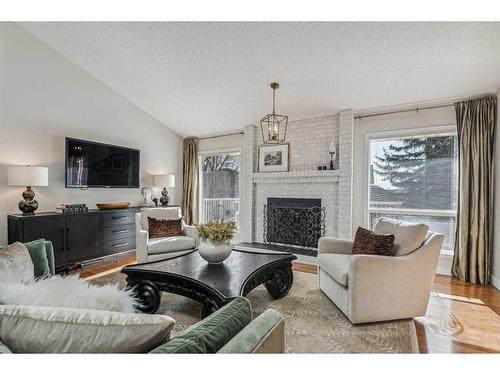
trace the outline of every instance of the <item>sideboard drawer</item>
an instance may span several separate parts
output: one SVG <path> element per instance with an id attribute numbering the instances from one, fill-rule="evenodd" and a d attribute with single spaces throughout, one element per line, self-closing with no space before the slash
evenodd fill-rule
<path id="1" fill-rule="evenodd" d="M 131 237 L 123 238 L 118 239 L 103 241 L 103 250 L 105 254 L 110 254 L 115 253 L 122 252 L 135 249 L 136 245 L 135 236 Z"/>
<path id="2" fill-rule="evenodd" d="M 130 224 L 134 224 L 135 220 L 134 215 L 136 214 L 133 212 L 115 212 L 109 213 L 102 214 L 102 223 L 104 228 L 119 226 Z"/>
<path id="3" fill-rule="evenodd" d="M 109 227 L 103 228 L 103 241 L 113 240 L 118 239 L 130 237 L 135 235 L 135 225 L 133 224 L 127 224 L 125 225 L 120 225 Z"/>

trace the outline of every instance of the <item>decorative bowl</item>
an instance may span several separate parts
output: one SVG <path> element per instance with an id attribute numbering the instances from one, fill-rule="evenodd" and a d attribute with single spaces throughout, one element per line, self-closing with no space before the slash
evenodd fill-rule
<path id="1" fill-rule="evenodd" d="M 231 255 L 232 248 L 229 241 L 221 242 L 214 242 L 208 239 L 202 239 L 199 244 L 198 249 L 200 256 L 210 264 L 220 264 Z"/>
<path id="2" fill-rule="evenodd" d="M 124 209 L 129 207 L 130 203 L 131 202 L 107 202 L 103 203 L 97 203 L 96 205 L 99 209 L 103 210 L 120 209 Z"/>

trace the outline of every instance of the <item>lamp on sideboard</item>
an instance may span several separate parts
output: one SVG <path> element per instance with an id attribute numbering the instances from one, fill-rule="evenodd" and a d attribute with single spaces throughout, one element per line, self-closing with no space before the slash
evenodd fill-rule
<path id="1" fill-rule="evenodd" d="M 36 193 L 30 188 L 34 186 L 48 186 L 48 167 L 20 166 L 8 166 L 8 185 L 13 186 L 25 186 L 26 190 L 22 194 L 23 198 L 18 205 L 19 209 L 26 215 L 32 215 L 38 207 L 38 203 L 34 198 Z"/>
<path id="2" fill-rule="evenodd" d="M 159 200 L 162 206 L 168 206 L 169 202 L 170 202 L 170 198 L 168 194 L 167 187 L 175 187 L 175 176 L 173 175 L 167 174 L 163 174 L 161 175 L 154 175 L 153 178 L 153 185 L 157 187 L 163 187 L 163 189 L 161 193 L 161 196 Z"/>

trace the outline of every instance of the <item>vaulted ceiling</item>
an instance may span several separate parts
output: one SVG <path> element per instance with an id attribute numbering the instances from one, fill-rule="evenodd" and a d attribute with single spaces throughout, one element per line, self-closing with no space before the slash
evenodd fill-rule
<path id="1" fill-rule="evenodd" d="M 344 108 L 364 109 L 382 106 L 477 94 L 494 91 L 500 86 L 500 23 L 242 23 L 98 22 L 70 23 L 43 22 L 19 24 L 71 61 L 183 136 L 215 134 L 239 130 L 249 123 L 258 124 L 260 118 L 271 110 L 272 93 L 268 83 L 276 80 L 281 84 L 277 94 L 277 109 L 292 120 L 335 113 Z"/>

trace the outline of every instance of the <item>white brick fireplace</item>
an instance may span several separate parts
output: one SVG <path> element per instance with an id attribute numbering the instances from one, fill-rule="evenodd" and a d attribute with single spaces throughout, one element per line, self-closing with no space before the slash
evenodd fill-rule
<path id="1" fill-rule="evenodd" d="M 244 242 L 263 242 L 263 210 L 268 198 L 319 198 L 326 209 L 326 236 L 352 238 L 352 164 L 353 116 L 351 110 L 345 110 L 334 116 L 328 116 L 289 122 L 286 142 L 290 144 L 289 172 L 258 172 L 258 149 L 262 142 L 260 128 L 253 125 L 246 126 L 244 130 L 244 142 L 242 152 L 240 224 L 241 225 L 240 240 Z M 338 170 L 317 170 L 318 165 L 329 165 L 329 144 L 332 140 L 337 146 Z"/>

